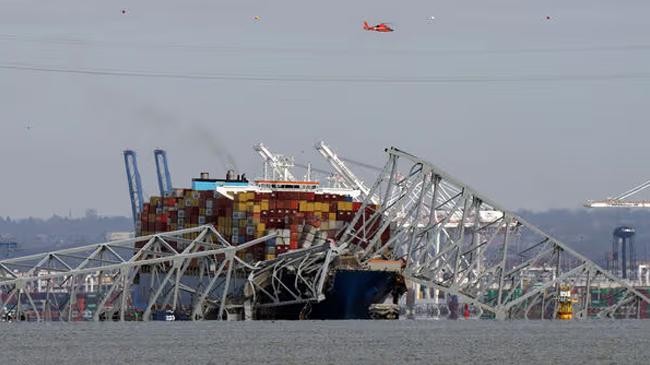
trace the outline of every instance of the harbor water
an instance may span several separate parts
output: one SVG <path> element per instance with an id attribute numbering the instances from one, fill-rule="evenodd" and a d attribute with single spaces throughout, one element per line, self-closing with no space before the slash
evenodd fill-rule
<path id="1" fill-rule="evenodd" d="M 400 320 L 396 321 L 306 321 L 206 322 L 46 323 L 1 323 L 0 354 L 3 364 L 245 364 L 253 363 L 274 364 L 456 364 L 466 363 L 505 364 L 650 364 L 650 321 L 639 320 L 559 321 L 490 321 L 468 320 L 460 321 L 438 320 L 414 321 Z"/>

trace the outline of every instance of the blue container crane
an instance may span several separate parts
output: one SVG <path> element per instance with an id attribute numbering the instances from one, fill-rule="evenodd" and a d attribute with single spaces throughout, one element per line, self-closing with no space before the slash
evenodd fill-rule
<path id="1" fill-rule="evenodd" d="M 154 154 L 155 162 L 156 166 L 158 183 L 160 194 L 162 197 L 171 196 L 173 187 L 172 186 L 171 178 L 168 166 L 166 151 L 159 149 L 155 149 Z"/>
<path id="2" fill-rule="evenodd" d="M 137 227 L 138 219 L 143 207 L 143 193 L 141 179 L 137 165 L 136 154 L 133 150 L 124 150 L 124 159 L 128 184 L 130 198 L 131 200 L 132 211 L 134 223 Z"/>

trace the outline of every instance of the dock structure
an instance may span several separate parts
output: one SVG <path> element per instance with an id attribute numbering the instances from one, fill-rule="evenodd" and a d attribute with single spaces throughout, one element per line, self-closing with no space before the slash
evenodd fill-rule
<path id="1" fill-rule="evenodd" d="M 336 241 L 284 253 L 273 259 L 254 263 L 245 261 L 240 254 L 249 248 L 277 237 L 273 234 L 235 245 L 228 241 L 211 225 L 55 251 L 0 261 L 0 308 L 3 319 L 48 320 L 149 320 L 170 315 L 192 320 L 253 319 L 256 311 L 277 307 L 323 302 L 334 260 L 350 256 L 363 267 L 380 258 L 403 263 L 403 276 L 410 282 L 446 294 L 453 303 L 469 306 L 483 318 L 508 319 L 555 319 L 558 312 L 560 287 L 571 288 L 574 318 L 648 318 L 649 291 L 633 286 L 630 281 L 619 279 L 569 247 L 431 163 L 395 148 L 387 148 L 388 160 L 351 221 L 340 230 Z"/>

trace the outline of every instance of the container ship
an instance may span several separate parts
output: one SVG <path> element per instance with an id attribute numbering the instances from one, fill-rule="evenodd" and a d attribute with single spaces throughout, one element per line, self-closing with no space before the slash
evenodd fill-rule
<path id="1" fill-rule="evenodd" d="M 327 244 L 336 245 L 337 235 L 354 217 L 363 204 L 358 200 L 359 191 L 353 189 L 321 186 L 320 182 L 307 179 L 302 181 L 270 179 L 248 180 L 245 175 L 238 175 L 231 169 L 224 179 L 213 179 L 206 173 L 201 173 L 199 178 L 192 179 L 191 189 L 173 189 L 165 196 L 153 196 L 143 205 L 141 213 L 136 223 L 136 234 L 143 235 L 171 231 L 211 224 L 235 246 L 274 233 L 274 238 L 239 253 L 239 258 L 250 263 L 275 259 L 296 250 Z M 327 281 L 324 300 L 316 303 L 284 306 L 257 311 L 255 319 L 368 319 L 377 317 L 370 308 L 386 302 L 397 304 L 398 299 L 406 290 L 401 272 L 401 262 L 375 260 L 367 265 L 360 266 L 354 257 L 337 259 Z M 194 233 L 184 238 L 191 239 L 197 238 Z M 382 239 L 386 240 L 390 237 L 388 231 Z M 365 209 L 377 209 L 371 205 Z"/>

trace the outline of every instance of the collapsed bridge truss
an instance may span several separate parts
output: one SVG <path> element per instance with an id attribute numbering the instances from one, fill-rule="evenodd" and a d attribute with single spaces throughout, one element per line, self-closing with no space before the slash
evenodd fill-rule
<path id="1" fill-rule="evenodd" d="M 504 209 L 477 191 L 428 162 L 395 148 L 388 148 L 388 162 L 367 196 L 380 196 L 379 208 L 371 210 L 371 201 L 367 199 L 341 237 L 341 244 L 355 251 L 362 261 L 378 256 L 406 261 L 405 276 L 413 282 L 455 296 L 484 314 L 498 319 L 513 318 L 556 318 L 560 285 L 570 285 L 574 292 L 574 311 L 579 318 L 596 317 L 628 318 L 642 316 L 650 302 L 647 293 L 614 276 L 558 240 L 546 234 L 517 215 Z M 390 231 L 390 238 L 386 239 L 385 231 Z"/>
<path id="2" fill-rule="evenodd" d="M 299 251 L 273 260 L 251 264 L 244 261 L 237 254 L 276 236 L 271 234 L 234 247 L 219 234 L 212 225 L 205 226 L 123 240 L 78 247 L 0 261 L 0 296 L 3 319 L 42 320 L 118 320 L 151 319 L 161 312 L 163 316 L 169 311 L 193 320 L 208 318 L 225 319 L 230 314 L 244 315 L 244 310 L 254 311 L 258 307 L 268 307 L 320 301 L 324 299 L 323 287 L 332 257 L 332 249 L 326 245 Z M 93 310 L 82 316 L 80 302 L 86 300 L 89 292 L 98 299 Z M 293 284 L 281 279 L 287 274 L 295 278 Z"/>
<path id="3" fill-rule="evenodd" d="M 0 261 L 0 313 L 3 318 L 39 320 L 149 320 L 168 310 L 191 319 L 255 318 L 256 310 L 269 307 L 319 302 L 325 299 L 325 284 L 337 255 L 354 253 L 362 263 L 378 256 L 405 260 L 404 274 L 411 282 L 442 291 L 471 305 L 483 314 L 499 319 L 556 318 L 559 287 L 568 284 L 574 291 L 574 312 L 580 318 L 604 317 L 619 318 L 642 317 L 650 302 L 647 292 L 613 276 L 560 241 L 548 235 L 430 163 L 395 148 L 389 148 L 387 162 L 352 222 L 342 229 L 336 247 L 327 244 L 282 255 L 275 259 L 252 264 L 243 260 L 238 253 L 275 237 L 271 234 L 234 247 L 210 225 L 124 240 L 72 248 Z M 94 309 L 81 315 L 82 293 L 95 293 Z"/>

